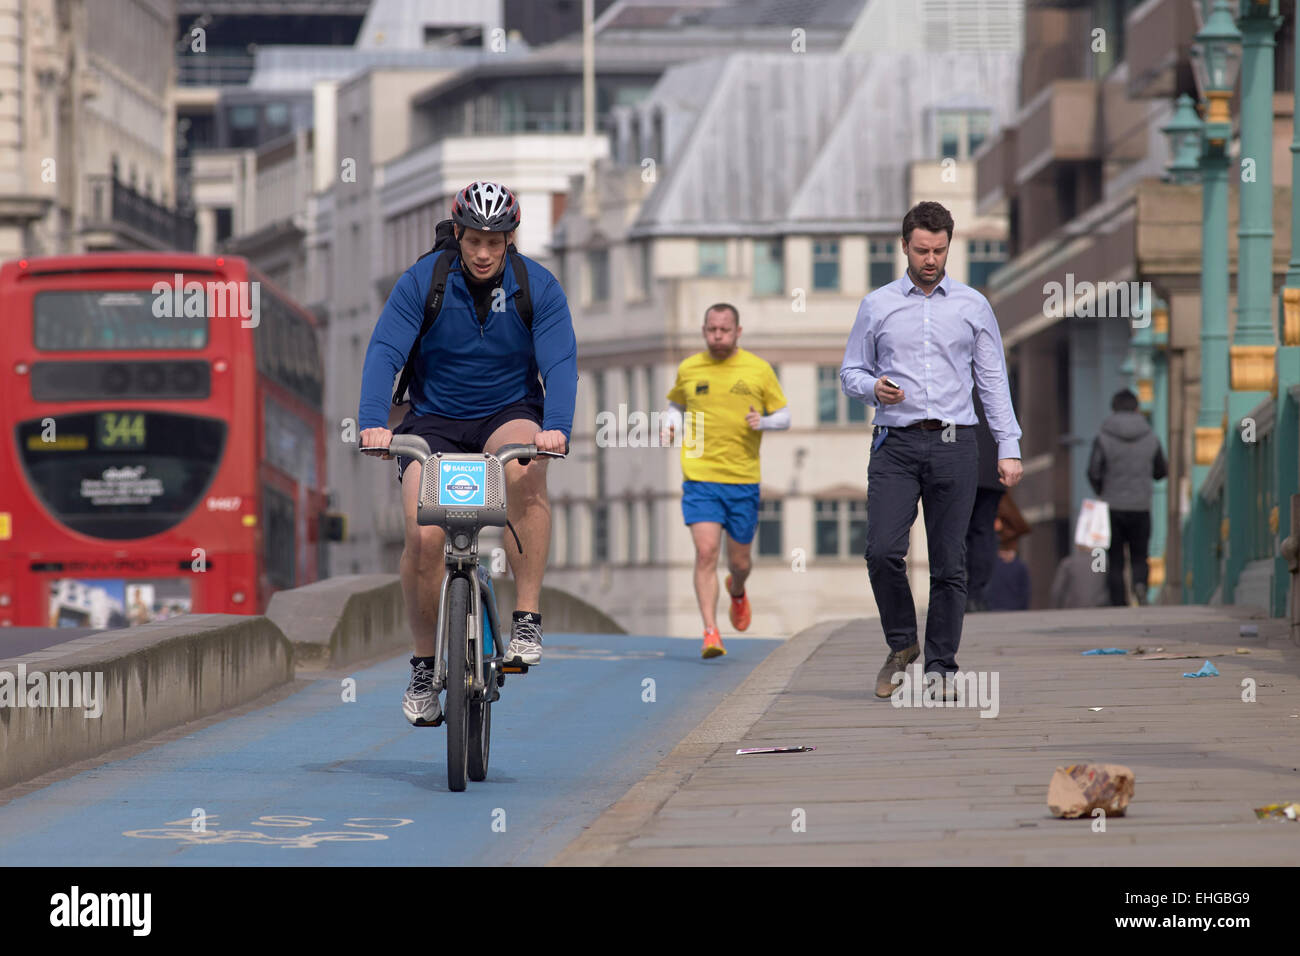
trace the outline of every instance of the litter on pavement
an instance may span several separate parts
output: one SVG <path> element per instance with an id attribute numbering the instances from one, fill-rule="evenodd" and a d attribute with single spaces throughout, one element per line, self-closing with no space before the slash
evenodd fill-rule
<path id="1" fill-rule="evenodd" d="M 1207 659 L 1199 671 L 1192 673 L 1185 672 L 1182 676 L 1186 678 L 1196 678 L 1203 677 L 1220 676 L 1219 671 L 1212 662 Z"/>
<path id="2" fill-rule="evenodd" d="M 1271 804 L 1254 810 L 1258 819 L 1272 818 L 1277 819 L 1287 819 L 1293 821 L 1300 821 L 1300 802 Z"/>
<path id="3" fill-rule="evenodd" d="M 759 754 L 774 753 L 794 753 L 812 751 L 816 750 L 815 746 L 804 746 L 800 745 L 795 747 L 776 747 L 758 748 L 738 749 L 735 754 L 740 755 Z"/>
<path id="4" fill-rule="evenodd" d="M 1100 707 L 1091 707 L 1093 708 L 1089 708 L 1089 710 L 1095 712 L 1100 711 L 1104 708 Z"/>
<path id="5" fill-rule="evenodd" d="M 1104 648 L 1102 649 L 1094 649 L 1082 652 L 1083 656 L 1092 655 L 1107 655 L 1128 654 L 1127 650 L 1118 648 Z"/>
<path id="6" fill-rule="evenodd" d="M 1258 630 L 1258 626 L 1253 624 L 1241 624 L 1239 631 L 1239 635 L 1243 637 L 1257 637 L 1259 632 Z"/>
<path id="7" fill-rule="evenodd" d="M 1057 767 L 1050 782 L 1047 801 L 1049 810 L 1054 816 L 1061 818 L 1076 818 L 1089 816 L 1098 808 L 1108 816 L 1123 816 L 1135 790 L 1135 776 L 1130 768 L 1120 765 L 1084 763 Z"/>

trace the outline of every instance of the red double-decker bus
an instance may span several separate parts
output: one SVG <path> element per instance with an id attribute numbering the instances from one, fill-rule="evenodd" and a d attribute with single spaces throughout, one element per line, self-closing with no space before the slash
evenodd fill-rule
<path id="1" fill-rule="evenodd" d="M 104 253 L 9 262 L 0 267 L 0 371 L 3 375 L 0 451 L 0 625 L 117 627 L 193 612 L 262 613 L 273 591 L 308 583 L 325 574 L 326 543 L 341 536 L 341 520 L 326 516 L 322 365 L 315 320 L 240 258 L 148 253 Z"/>

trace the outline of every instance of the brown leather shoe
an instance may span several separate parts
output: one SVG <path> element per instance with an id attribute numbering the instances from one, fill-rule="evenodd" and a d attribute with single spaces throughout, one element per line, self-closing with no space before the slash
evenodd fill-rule
<path id="1" fill-rule="evenodd" d="M 890 653 L 884 665 L 878 674 L 875 690 L 875 695 L 879 698 L 890 698 L 897 686 L 892 679 L 895 673 L 902 671 L 919 656 L 919 642 L 903 650 Z"/>

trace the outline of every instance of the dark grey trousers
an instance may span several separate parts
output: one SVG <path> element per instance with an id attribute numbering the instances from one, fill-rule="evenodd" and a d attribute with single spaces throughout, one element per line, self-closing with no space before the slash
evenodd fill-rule
<path id="1" fill-rule="evenodd" d="M 954 673 L 957 669 L 956 656 L 960 642 L 966 599 L 965 547 L 978 481 L 978 446 L 973 428 L 955 428 L 953 441 L 943 442 L 944 430 L 890 429 L 884 441 L 871 453 L 868 474 L 866 565 L 890 651 L 904 650 L 917 641 L 916 614 L 905 565 L 910 529 L 916 518 L 918 498 L 922 504 L 928 540 L 930 572 L 930 590 L 925 639 L 925 672 Z"/>

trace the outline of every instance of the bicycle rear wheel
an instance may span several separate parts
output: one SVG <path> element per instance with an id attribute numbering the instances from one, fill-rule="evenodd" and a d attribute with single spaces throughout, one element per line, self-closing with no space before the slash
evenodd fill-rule
<path id="1" fill-rule="evenodd" d="M 449 790 L 456 792 L 465 791 L 468 766 L 471 671 L 468 659 L 470 607 L 469 579 L 458 575 L 450 583 L 448 591 L 447 670 L 445 719 L 447 731 L 447 764 Z"/>

